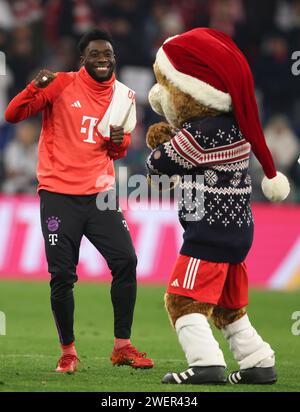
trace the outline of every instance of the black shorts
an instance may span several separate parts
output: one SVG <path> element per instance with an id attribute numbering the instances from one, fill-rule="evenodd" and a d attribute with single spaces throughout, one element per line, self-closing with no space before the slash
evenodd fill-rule
<path id="1" fill-rule="evenodd" d="M 53 275 L 59 273 L 63 273 L 68 274 L 73 277 L 73 281 L 77 281 L 76 268 L 78 263 L 80 242 L 84 234 L 103 256 L 106 260 L 113 274 L 118 272 L 120 262 L 130 262 L 130 276 L 135 276 L 132 268 L 136 266 L 136 256 L 127 224 L 122 212 L 118 206 L 118 201 L 115 210 L 98 210 L 96 202 L 97 198 L 97 194 L 89 195 L 67 195 L 42 190 L 39 192 L 40 198 L 40 209 L 42 230 L 45 242 L 45 246 L 49 272 Z"/>

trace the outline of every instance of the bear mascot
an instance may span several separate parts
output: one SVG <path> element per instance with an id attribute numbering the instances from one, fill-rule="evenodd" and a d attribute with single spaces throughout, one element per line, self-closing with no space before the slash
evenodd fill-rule
<path id="1" fill-rule="evenodd" d="M 248 168 L 251 152 L 255 154 L 266 174 L 261 187 L 267 198 L 274 202 L 282 201 L 288 196 L 290 188 L 287 178 L 276 170 L 261 127 L 255 95 L 253 77 L 245 57 L 229 36 L 215 30 L 204 28 L 197 28 L 167 40 L 157 52 L 154 69 L 157 82 L 148 94 L 152 110 L 165 117 L 167 122 L 152 125 L 147 132 L 147 144 L 152 151 L 146 162 L 149 180 L 155 176 L 180 176 L 179 220 L 184 229 L 183 244 L 170 277 L 165 298 L 166 309 L 172 325 L 175 329 L 188 363 L 187 371 L 167 373 L 161 382 L 169 384 L 271 384 L 277 381 L 274 352 L 269 344 L 263 340 L 252 325 L 247 314 L 248 296 L 248 281 L 245 260 L 253 241 L 253 218 L 250 205 L 251 179 Z M 209 319 L 221 330 L 239 367 L 226 378 L 225 373 L 226 365 L 222 351 L 211 330 Z"/>

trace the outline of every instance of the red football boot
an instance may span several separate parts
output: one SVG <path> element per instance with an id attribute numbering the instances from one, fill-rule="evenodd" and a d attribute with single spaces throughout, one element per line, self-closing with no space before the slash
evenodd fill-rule
<path id="1" fill-rule="evenodd" d="M 58 362 L 57 369 L 56 367 L 55 372 L 66 373 L 72 374 L 72 373 L 76 372 L 77 368 L 77 364 L 79 360 L 76 355 L 68 354 L 64 354 L 66 355 L 62 355 Z"/>
<path id="2" fill-rule="evenodd" d="M 154 363 L 152 359 L 147 358 L 147 354 L 144 352 L 139 352 L 136 348 L 131 345 L 127 345 L 119 349 L 114 349 L 111 355 L 111 359 L 113 366 L 118 365 L 116 366 L 128 365 L 135 369 L 139 368 L 144 369 L 148 369 L 153 367 Z"/>

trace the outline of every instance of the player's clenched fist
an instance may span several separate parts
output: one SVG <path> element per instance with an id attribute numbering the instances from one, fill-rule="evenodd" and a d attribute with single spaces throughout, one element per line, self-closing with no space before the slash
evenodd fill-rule
<path id="1" fill-rule="evenodd" d="M 124 135 L 124 128 L 121 126 L 115 126 L 111 125 L 110 128 L 110 134 L 111 142 L 115 143 L 115 144 L 119 145 L 123 143 Z"/>
<path id="2" fill-rule="evenodd" d="M 35 76 L 34 82 L 37 87 L 43 88 L 47 86 L 56 78 L 56 74 L 46 69 L 44 69 L 40 71 L 36 77 Z"/>

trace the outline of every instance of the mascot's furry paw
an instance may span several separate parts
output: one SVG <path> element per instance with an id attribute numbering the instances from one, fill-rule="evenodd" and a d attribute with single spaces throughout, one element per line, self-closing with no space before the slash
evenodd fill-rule
<path id="1" fill-rule="evenodd" d="M 171 140 L 175 133 L 174 134 L 174 130 L 169 124 L 162 122 L 153 125 L 149 127 L 146 137 L 146 142 L 148 147 L 153 150 L 157 148 L 160 144 L 162 144 Z"/>

